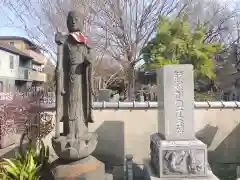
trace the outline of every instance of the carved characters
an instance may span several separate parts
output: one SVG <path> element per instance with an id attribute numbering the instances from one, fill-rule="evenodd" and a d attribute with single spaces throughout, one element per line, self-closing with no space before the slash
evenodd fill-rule
<path id="1" fill-rule="evenodd" d="M 184 132 L 184 103 L 182 99 L 183 95 L 183 71 L 175 71 L 174 74 L 174 84 L 175 94 L 176 102 L 175 100 L 176 110 L 176 120 L 177 118 L 176 127 L 176 131 L 178 135 L 182 135 Z"/>

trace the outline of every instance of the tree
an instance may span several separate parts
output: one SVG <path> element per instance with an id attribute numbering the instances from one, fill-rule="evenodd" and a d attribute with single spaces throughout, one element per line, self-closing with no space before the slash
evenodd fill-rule
<path id="1" fill-rule="evenodd" d="M 158 15 L 166 15 L 173 18 L 184 12 L 188 14 L 191 26 L 195 26 L 198 21 L 206 25 L 209 36 L 206 40 L 209 41 L 215 40 L 224 41 L 227 45 L 231 44 L 236 39 L 234 25 L 235 19 L 238 15 L 236 5 L 231 8 L 218 0 L 165 0 L 161 1 L 157 0 L 142 0 L 138 1 L 134 0 L 61 0 L 8 0 L 4 0 L 0 11 L 4 10 L 3 15 L 11 14 L 6 18 L 13 27 L 20 27 L 26 32 L 28 37 L 39 45 L 55 58 L 56 56 L 56 48 L 53 37 L 56 30 L 66 31 L 65 19 L 68 11 L 73 7 L 81 10 L 83 17 L 87 23 L 85 30 L 91 41 L 91 45 L 96 52 L 96 64 L 95 68 L 98 69 L 98 64 L 106 59 L 111 59 L 113 64 L 118 64 L 129 80 L 130 84 L 129 89 L 132 87 L 134 78 L 134 68 L 141 58 L 139 58 L 139 52 L 154 34 L 157 26 Z M 116 76 L 109 76 L 113 78 Z"/>
<path id="2" fill-rule="evenodd" d="M 171 19 L 167 17 L 160 17 L 159 24 L 156 36 L 143 48 L 142 53 L 144 59 L 146 63 L 145 66 L 148 68 L 155 68 L 160 67 L 167 64 L 192 64 L 194 68 L 195 74 L 203 77 L 205 76 L 211 79 L 215 77 L 214 69 L 215 65 L 213 58 L 214 54 L 220 51 L 222 47 L 220 43 L 204 43 L 205 34 L 206 28 L 200 23 L 198 23 L 195 29 L 192 29 L 186 15 L 175 19 Z"/>
<path id="3" fill-rule="evenodd" d="M 29 37 L 33 39 L 43 46 L 54 57 L 56 53 L 56 48 L 53 37 L 56 30 L 66 31 L 65 20 L 68 10 L 74 7 L 81 10 L 86 23 L 85 31 L 90 38 L 91 42 L 91 45 L 96 51 L 97 56 L 100 61 L 105 58 L 110 58 L 114 61 L 119 63 L 124 71 L 129 83 L 129 92 L 133 88 L 134 70 L 135 66 L 139 59 L 139 51 L 149 40 L 156 29 L 157 21 L 159 14 L 164 15 L 170 15 L 177 14 L 183 10 L 191 0 L 186 0 L 184 4 L 182 0 L 165 0 L 161 1 L 157 0 L 142 0 L 138 1 L 134 0 L 97 0 L 99 1 L 91 0 L 51 0 L 40 0 L 34 3 L 34 0 L 20 0 L 16 2 L 15 0 L 4 0 L 5 5 L 16 17 L 19 22 L 27 32 Z M 129 97 L 130 99 L 131 94 L 130 92 Z"/>
<path id="4" fill-rule="evenodd" d="M 134 85 L 134 69 L 136 64 L 139 60 L 139 51 L 142 49 L 152 36 L 156 29 L 159 15 L 172 15 L 177 12 L 181 12 L 185 8 L 189 2 L 183 3 L 179 0 L 166 0 L 162 1 L 156 0 L 143 0 L 139 1 L 133 0 L 123 1 L 125 0 L 114 1 L 110 0 L 106 0 L 104 5 L 101 10 L 99 15 L 100 19 L 95 22 L 96 26 L 101 28 L 100 35 L 104 40 L 105 38 L 107 44 L 106 49 L 107 54 L 110 54 L 111 58 L 121 63 L 124 68 L 125 72 L 128 82 L 128 98 L 130 101 L 133 97 Z"/>
<path id="5" fill-rule="evenodd" d="M 221 91 L 230 87 L 232 87 L 237 78 L 239 73 L 232 74 L 239 68 L 237 55 L 236 54 L 236 44 L 239 44 L 239 16 L 239 6 L 239 2 L 235 1 L 228 1 L 210 0 L 212 1 L 204 0 L 195 0 L 185 11 L 188 15 L 191 20 L 190 23 L 193 28 L 199 21 L 206 26 L 205 42 L 217 41 L 225 45 L 224 47 L 217 57 L 214 58 L 216 66 L 215 65 L 216 73 L 216 77 L 213 81 L 214 86 L 217 87 L 218 91 Z M 208 84 L 209 81 L 201 81 L 205 84 L 202 85 Z"/>

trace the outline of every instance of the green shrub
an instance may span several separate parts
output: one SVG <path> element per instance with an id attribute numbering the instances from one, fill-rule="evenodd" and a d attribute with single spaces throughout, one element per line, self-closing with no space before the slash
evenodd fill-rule
<path id="1" fill-rule="evenodd" d="M 40 175 L 41 170 L 47 167 L 49 163 L 49 147 L 44 145 L 43 141 L 41 140 L 40 139 L 39 153 L 33 148 L 33 144 L 31 140 L 28 143 L 27 149 L 24 153 L 23 146 L 23 140 L 25 136 L 25 134 L 24 133 L 20 141 L 20 145 L 19 152 L 16 153 L 14 158 L 10 159 L 3 159 L 3 160 L 0 164 L 1 165 L 0 172 L 0 179 L 3 180 L 39 180 L 41 176 Z"/>

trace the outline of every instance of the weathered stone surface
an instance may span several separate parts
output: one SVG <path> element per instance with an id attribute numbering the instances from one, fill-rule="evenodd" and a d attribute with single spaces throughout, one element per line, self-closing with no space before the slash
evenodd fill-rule
<path id="1" fill-rule="evenodd" d="M 237 166 L 237 171 L 236 169 L 237 177 L 239 180 L 240 178 L 240 166 Z"/>
<path id="2" fill-rule="evenodd" d="M 56 74 L 56 132 L 55 137 L 52 138 L 52 145 L 54 150 L 59 158 L 55 163 L 52 171 L 55 177 L 54 178 L 58 180 L 76 179 L 87 180 L 100 180 L 111 179 L 111 176 L 105 174 L 105 165 L 92 156 L 90 156 L 95 149 L 98 142 L 96 133 L 88 133 L 88 123 L 93 123 L 92 114 L 92 60 L 90 48 L 87 44 L 87 38 L 82 33 L 84 22 L 85 21 L 78 16 L 80 15 L 78 11 L 69 11 L 67 19 L 67 26 L 69 31 L 69 35 L 63 36 L 59 31 L 55 37 L 55 41 L 58 45 Z M 63 133 L 60 132 L 60 122 L 63 121 Z"/>
<path id="3" fill-rule="evenodd" d="M 207 172 L 207 176 L 205 177 L 176 177 L 170 178 L 166 177 L 168 178 L 163 177 L 163 178 L 158 177 L 158 176 L 155 172 L 151 165 L 151 162 L 148 160 L 147 159 L 144 163 L 144 170 L 143 168 L 144 174 L 144 179 L 147 180 L 219 180 L 212 172 L 212 171 L 208 169 Z"/>
<path id="4" fill-rule="evenodd" d="M 84 23 L 84 19 L 80 18 L 80 15 L 78 11 L 69 11 L 67 19 L 67 25 L 69 32 L 68 36 L 64 36 L 60 33 L 56 33 L 55 40 L 58 45 L 58 52 L 56 74 L 56 107 L 57 105 L 56 114 L 56 134 L 52 141 L 53 147 L 59 158 L 63 160 L 75 161 L 86 157 L 92 153 L 96 147 L 97 143 L 97 136 L 93 135 L 88 132 L 88 123 L 93 123 L 92 114 L 92 61 L 90 49 L 87 44 L 87 40 L 82 33 Z M 60 121 L 63 121 L 63 134 L 60 133 Z"/>
<path id="5" fill-rule="evenodd" d="M 147 163 L 145 178 L 150 179 L 161 180 L 166 179 L 171 180 L 178 179 L 216 179 L 214 175 L 209 177 L 208 161 L 207 160 L 207 146 L 203 143 L 195 138 L 194 115 L 194 90 L 193 67 L 192 65 L 167 65 L 157 71 L 158 81 L 158 98 L 159 114 L 158 133 L 151 135 L 150 145 L 151 153 L 151 167 Z M 156 176 L 154 177 L 151 171 L 154 169 Z"/>
<path id="6" fill-rule="evenodd" d="M 158 116 L 158 132 L 162 134 L 166 140 L 195 140 L 194 117 L 194 88 L 193 69 L 193 65 L 166 65 L 161 68 L 157 70 L 158 94 L 158 103 L 159 107 Z"/>
<path id="7" fill-rule="evenodd" d="M 69 179 L 84 180 L 102 180 L 111 179 L 110 175 L 106 177 L 105 172 L 105 165 L 101 162 L 92 156 L 88 156 L 87 158 L 73 163 L 67 163 L 55 162 L 55 167 L 52 171 L 52 172 L 54 176 L 55 180 L 65 180 Z"/>
<path id="8" fill-rule="evenodd" d="M 52 145 L 57 155 L 63 160 L 64 160 L 71 161 L 69 160 L 75 161 L 85 158 L 90 155 L 94 151 L 96 147 L 98 142 L 97 139 L 97 134 L 95 133 L 89 133 L 84 136 L 83 136 L 76 139 L 69 138 L 65 136 L 61 136 L 57 138 L 52 138 Z"/>
<path id="9" fill-rule="evenodd" d="M 152 165 L 156 172 L 159 177 L 163 178 L 186 177 L 203 177 L 207 176 L 207 168 L 208 164 L 207 159 L 207 148 L 205 144 L 198 140 L 180 141 L 168 141 L 164 140 L 156 133 L 151 136 L 151 143 L 150 147 L 151 151 L 151 161 Z"/>
<path id="10" fill-rule="evenodd" d="M 110 89 L 100 89 L 98 93 L 98 101 L 100 102 L 105 101 L 106 102 L 110 102 L 112 90 Z"/>

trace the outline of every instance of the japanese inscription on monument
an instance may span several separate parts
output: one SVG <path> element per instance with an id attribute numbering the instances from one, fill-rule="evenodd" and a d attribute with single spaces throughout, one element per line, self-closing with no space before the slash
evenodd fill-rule
<path id="1" fill-rule="evenodd" d="M 183 71 L 177 72 L 179 71 L 175 71 L 174 74 L 174 84 L 175 94 L 176 102 L 175 100 L 176 110 L 176 132 L 178 135 L 182 135 L 184 132 L 184 103 L 182 99 L 183 95 Z"/>
<path id="2" fill-rule="evenodd" d="M 192 140 L 195 138 L 194 121 L 193 122 L 194 116 L 194 92 L 191 90 L 194 89 L 193 70 L 192 65 L 186 65 L 182 66 L 174 65 L 167 65 L 157 70 L 158 78 L 158 116 L 159 120 L 158 129 L 159 133 L 163 135 L 166 140 Z"/>

